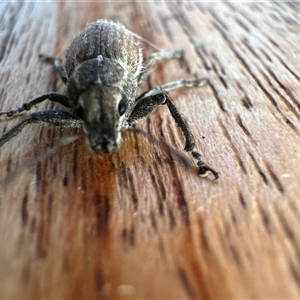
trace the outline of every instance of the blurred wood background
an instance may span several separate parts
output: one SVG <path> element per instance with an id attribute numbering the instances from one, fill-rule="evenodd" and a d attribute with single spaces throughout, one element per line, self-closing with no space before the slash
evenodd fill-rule
<path id="1" fill-rule="evenodd" d="M 228 2 L 102 2 L 59 2 L 0 3 L 0 111 L 14 109 L 34 96 L 51 91 L 63 92 L 63 85 L 52 67 L 39 61 L 38 53 L 62 56 L 73 38 L 90 22 L 103 18 L 120 22 L 161 49 L 186 48 L 184 61 L 170 61 L 156 66 L 144 88 L 183 78 L 209 77 L 210 83 L 201 88 L 183 89 L 170 94 L 189 124 L 205 161 L 221 173 L 217 181 L 197 177 L 193 171 L 185 169 L 168 154 L 141 137 L 125 132 L 121 150 L 113 155 L 96 156 L 89 151 L 83 138 L 65 144 L 67 138 L 81 134 L 78 130 L 61 129 L 45 125 L 28 126 L 22 133 L 0 149 L 0 298 L 40 298 L 159 299 L 300 298 L 300 209 L 299 202 L 300 154 L 299 147 L 300 125 L 300 36 L 300 3 L 282 2 L 256 2 L 250 3 Z M 182 136 L 165 106 L 161 107 L 136 126 L 179 149 L 183 148 Z M 0 123 L 1 135 L 20 119 L 7 120 L 2 117 Z M 36 107 L 32 111 L 61 107 L 57 104 L 46 102 Z M 142 42 L 146 58 L 154 51 L 147 43 Z"/>

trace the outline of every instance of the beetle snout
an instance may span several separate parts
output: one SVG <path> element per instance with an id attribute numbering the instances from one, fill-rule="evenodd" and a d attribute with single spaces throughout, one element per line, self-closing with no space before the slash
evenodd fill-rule
<path id="1" fill-rule="evenodd" d="M 110 154 L 116 152 L 118 149 L 118 144 L 115 142 L 105 137 L 102 138 L 97 140 L 95 140 L 89 141 L 89 145 L 92 150 L 96 153 L 100 154 L 101 153 L 108 153 Z"/>

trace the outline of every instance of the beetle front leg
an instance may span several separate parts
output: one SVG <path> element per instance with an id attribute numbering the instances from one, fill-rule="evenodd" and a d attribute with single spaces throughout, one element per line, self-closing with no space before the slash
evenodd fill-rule
<path id="1" fill-rule="evenodd" d="M 200 177 L 206 177 L 210 172 L 214 175 L 215 179 L 215 180 L 219 178 L 219 174 L 213 169 L 207 165 L 202 161 L 202 156 L 199 152 L 193 151 L 194 147 L 195 147 L 195 143 L 190 130 L 187 124 L 184 120 L 174 104 L 168 95 L 166 93 L 166 99 L 165 103 L 168 107 L 171 114 L 175 121 L 182 131 L 185 138 L 186 142 L 184 150 L 188 152 L 191 152 L 193 157 L 197 160 L 198 169 Z"/>
<path id="2" fill-rule="evenodd" d="M 172 116 L 176 123 L 182 131 L 185 138 L 185 146 L 184 151 L 191 152 L 193 157 L 197 160 L 199 175 L 203 177 L 207 176 L 211 172 L 214 176 L 216 180 L 219 176 L 217 172 L 202 161 L 201 154 L 195 151 L 194 152 L 195 143 L 190 130 L 187 124 L 184 120 L 174 104 L 170 98 L 166 93 L 161 93 L 153 96 L 138 98 L 137 103 L 134 108 L 132 113 L 129 117 L 127 121 L 129 127 L 140 119 L 148 115 L 160 105 L 165 104 L 167 105 Z"/>
<path id="3" fill-rule="evenodd" d="M 152 112 L 160 105 L 164 104 L 166 100 L 166 94 L 162 93 L 160 93 L 153 96 L 142 98 L 139 97 L 136 101 L 136 103 L 132 112 L 127 121 L 127 127 L 132 125 L 140 119 L 141 119 L 147 116 Z"/>
<path id="4" fill-rule="evenodd" d="M 13 128 L 3 135 L 0 139 L 0 147 L 1 147 L 10 140 L 21 132 L 27 125 L 31 124 L 46 123 L 51 124 L 57 126 L 72 128 L 82 128 L 82 121 L 65 111 L 59 110 L 49 110 L 41 112 L 32 113 L 29 117 L 13 127 Z"/>

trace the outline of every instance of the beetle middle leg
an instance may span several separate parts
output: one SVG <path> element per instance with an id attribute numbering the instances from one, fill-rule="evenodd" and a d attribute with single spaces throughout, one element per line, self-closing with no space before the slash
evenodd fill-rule
<path id="1" fill-rule="evenodd" d="M 0 116 L 2 115 L 6 115 L 10 118 L 17 114 L 21 114 L 22 112 L 30 110 L 33 106 L 42 102 L 48 99 L 49 100 L 55 102 L 57 102 L 67 107 L 72 107 L 72 103 L 71 103 L 69 98 L 65 95 L 53 92 L 49 92 L 51 93 L 44 94 L 40 96 L 34 98 L 28 102 L 23 104 L 22 106 L 17 109 L 5 112 L 0 112 Z"/>
<path id="2" fill-rule="evenodd" d="M 5 112 L 0 112 L 0 116 L 2 115 L 6 115 L 10 118 L 17 114 L 20 114 L 31 109 L 34 105 L 38 104 L 46 100 L 51 100 L 49 101 L 57 102 L 65 106 L 70 108 L 73 104 L 71 103 L 69 98 L 65 95 L 54 92 L 49 92 L 51 93 L 44 94 L 34 98 L 28 102 L 23 104 L 22 106 L 14 110 L 12 110 Z M 40 54 L 39 57 L 42 60 L 47 63 L 53 64 L 55 67 L 60 77 L 64 83 L 67 83 L 67 75 L 62 63 L 62 59 L 52 56 L 44 54 Z"/>
<path id="3" fill-rule="evenodd" d="M 160 93 L 165 92 L 171 91 L 172 90 L 181 88 L 186 87 L 190 87 L 197 86 L 199 87 L 204 85 L 208 80 L 208 78 L 204 77 L 203 78 L 189 79 L 184 79 L 167 83 L 159 86 L 157 86 L 147 91 L 138 97 L 138 99 L 153 96 Z"/>
<path id="4" fill-rule="evenodd" d="M 138 86 L 141 86 L 144 82 L 148 76 L 150 72 L 151 67 L 158 62 L 169 59 L 178 59 L 182 57 L 184 52 L 184 50 L 182 49 L 176 49 L 178 50 L 170 51 L 162 51 L 154 53 L 150 56 L 143 69 L 142 72 L 139 77 L 138 82 Z"/>

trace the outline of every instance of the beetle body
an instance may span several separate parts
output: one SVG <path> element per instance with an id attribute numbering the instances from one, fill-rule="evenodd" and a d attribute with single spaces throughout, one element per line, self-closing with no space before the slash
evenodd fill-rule
<path id="1" fill-rule="evenodd" d="M 133 34 L 122 25 L 104 20 L 102 20 L 91 24 L 74 39 L 67 51 L 64 63 L 64 67 L 67 75 L 67 93 L 78 116 L 84 120 L 84 128 L 87 134 L 87 139 L 90 146 L 95 152 L 107 152 L 112 153 L 118 149 L 121 141 L 121 132 L 124 128 L 128 117 L 134 104 L 138 87 L 138 77 L 141 71 L 142 65 L 142 52 L 139 44 Z"/>
<path id="2" fill-rule="evenodd" d="M 28 124 L 46 123 L 62 127 L 83 128 L 86 134 L 88 144 L 95 153 L 113 153 L 119 149 L 121 141 L 121 133 L 139 120 L 147 116 L 160 105 L 166 104 L 174 120 L 182 131 L 185 138 L 185 151 L 191 152 L 193 156 L 197 161 L 200 176 L 206 176 L 210 171 L 218 179 L 218 173 L 204 163 L 199 152 L 193 151 L 195 144 L 191 133 L 187 124 L 181 116 L 176 107 L 166 92 L 175 89 L 183 87 L 201 86 L 207 80 L 206 78 L 183 80 L 168 83 L 151 89 L 141 95 L 137 96 L 138 89 L 148 76 L 151 68 L 157 62 L 168 59 L 181 58 L 184 50 L 163 51 L 152 54 L 147 61 L 143 64 L 142 52 L 137 36 L 120 24 L 105 20 L 100 20 L 88 25 L 72 42 L 66 52 L 65 60 L 47 55 L 39 55 L 43 60 L 54 64 L 59 75 L 66 85 L 65 95 L 52 92 L 39 96 L 24 104 L 18 109 L 0 113 L 9 117 L 16 115 L 47 99 L 61 104 L 73 110 L 73 114 L 63 110 L 50 110 L 30 114 L 28 118 L 18 124 L 0 138 L 0 147 L 17 135 Z"/>

